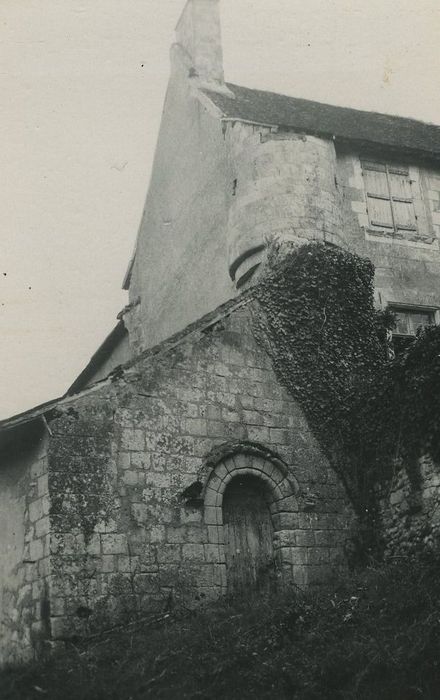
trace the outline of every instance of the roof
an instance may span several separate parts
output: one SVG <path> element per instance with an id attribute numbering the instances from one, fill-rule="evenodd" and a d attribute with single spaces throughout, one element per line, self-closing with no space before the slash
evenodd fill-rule
<path id="1" fill-rule="evenodd" d="M 94 375 L 96 371 L 110 355 L 119 342 L 127 333 L 123 321 L 119 321 L 115 327 L 92 357 L 88 364 L 64 395 L 29 409 L 23 412 L 0 421 L 0 435 L 5 431 L 13 430 L 43 417 L 48 414 L 59 405 L 65 401 L 86 389 L 89 381 Z"/>
<path id="2" fill-rule="evenodd" d="M 372 144 L 378 144 L 436 157 L 440 157 L 440 126 L 407 118 L 337 106 L 234 85 L 228 83 L 227 87 L 234 93 L 235 99 L 229 97 L 225 94 L 204 90 L 210 99 L 222 112 L 223 118 L 247 121 L 264 125 L 281 127 L 303 132 Z"/>
<path id="3" fill-rule="evenodd" d="M 229 300 L 190 324 L 180 331 L 162 341 L 158 344 L 145 350 L 138 355 L 122 365 L 111 370 L 108 376 L 89 386 L 85 386 L 89 375 L 93 375 L 95 361 L 99 366 L 99 353 L 108 351 L 123 334 L 119 323 L 95 354 L 86 368 L 70 388 L 65 395 L 32 408 L 24 412 L 0 421 L 0 449 L 2 445 L 2 434 L 33 423 L 37 420 L 44 421 L 44 417 L 48 416 L 60 406 L 68 405 L 76 400 L 80 396 L 95 391 L 106 384 L 117 380 L 124 375 L 125 370 L 130 370 L 143 361 L 155 357 L 160 357 L 173 350 L 185 342 L 191 334 L 198 333 L 203 334 L 232 313 L 247 305 L 254 295 L 251 287 L 238 296 Z"/>
<path id="4" fill-rule="evenodd" d="M 128 333 L 122 320 L 121 319 L 94 354 L 85 368 L 75 380 L 65 394 L 69 396 L 79 392 L 85 387 L 94 376 L 96 372 L 111 355 L 113 351 L 119 343 Z"/>

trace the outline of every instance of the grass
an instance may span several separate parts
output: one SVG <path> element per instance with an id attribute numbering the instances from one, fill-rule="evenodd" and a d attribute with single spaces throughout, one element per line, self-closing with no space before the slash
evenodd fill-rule
<path id="1" fill-rule="evenodd" d="M 440 563 L 400 560 L 387 565 L 376 566 L 343 578 L 323 590 L 305 592 L 293 591 L 271 598 L 222 601 L 191 612 L 182 610 L 159 616 L 69 647 L 44 662 L 8 669 L 0 674 L 0 700 L 32 700 L 46 698 L 68 700 L 100 700 L 181 699 L 188 698 L 241 700 L 245 698 L 261 699 L 336 700 L 433 700 L 440 697 Z"/>

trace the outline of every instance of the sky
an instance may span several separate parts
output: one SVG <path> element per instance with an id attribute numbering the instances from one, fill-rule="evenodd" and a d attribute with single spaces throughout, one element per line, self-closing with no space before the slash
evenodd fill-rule
<path id="1" fill-rule="evenodd" d="M 0 191 L 0 418 L 5 418 L 63 394 L 116 323 L 116 315 L 128 301 L 120 286 L 133 248 L 146 195 L 169 71 L 169 47 L 185 0 L 0 0 L 0 140 L 2 173 Z M 435 0 L 296 0 L 221 0 L 225 73 L 230 82 L 341 105 L 402 115 L 440 123 L 439 56 L 440 5 Z"/>

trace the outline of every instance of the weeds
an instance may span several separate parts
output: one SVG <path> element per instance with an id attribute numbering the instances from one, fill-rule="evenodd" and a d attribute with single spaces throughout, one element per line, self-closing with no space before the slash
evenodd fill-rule
<path id="1" fill-rule="evenodd" d="M 137 625 L 69 647 L 42 663 L 7 670 L 0 674 L 0 697 L 4 700 L 33 700 L 44 698 L 70 700 L 122 700 L 191 698 L 220 699 L 267 698 L 309 700 L 407 700 L 440 698 L 440 565 L 437 561 L 401 560 L 369 569 L 343 578 L 323 589 L 305 592 L 294 590 L 272 598 L 221 601 L 192 612 L 184 611 L 144 620 Z"/>

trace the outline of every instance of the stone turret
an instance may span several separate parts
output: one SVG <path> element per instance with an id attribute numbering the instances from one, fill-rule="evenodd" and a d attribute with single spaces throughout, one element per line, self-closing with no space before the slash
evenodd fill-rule
<path id="1" fill-rule="evenodd" d="M 264 250 L 269 242 L 275 239 L 279 242 L 290 241 L 299 244 L 314 240 L 343 246 L 340 196 L 336 183 L 336 155 L 333 140 L 298 133 L 274 131 L 264 127 L 252 127 L 243 124 L 234 126 L 230 131 L 231 152 L 235 176 L 233 188 L 234 194 L 229 214 L 227 237 L 230 274 L 238 288 L 248 279 L 264 257 Z"/>

